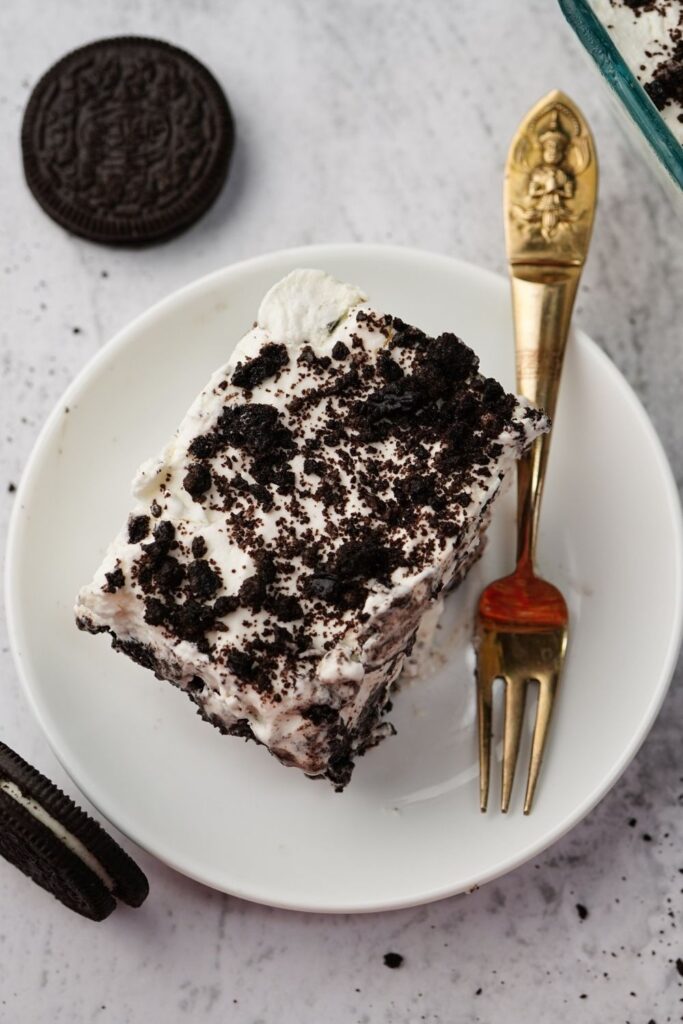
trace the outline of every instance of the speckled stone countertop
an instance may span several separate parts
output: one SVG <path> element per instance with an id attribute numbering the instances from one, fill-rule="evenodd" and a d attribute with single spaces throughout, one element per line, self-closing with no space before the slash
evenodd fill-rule
<path id="1" fill-rule="evenodd" d="M 602 168 L 601 203 L 593 247 L 577 309 L 577 321 L 604 347 L 636 389 L 661 435 L 680 484 L 683 480 L 683 349 L 681 345 L 683 252 L 672 208 L 620 134 L 591 70 L 552 1 L 413 0 L 127 0 L 105 5 L 82 0 L 4 0 L 2 16 L 5 46 L 0 64 L 2 256 L 0 512 L 4 537 L 16 484 L 42 422 L 66 385 L 114 331 L 174 288 L 226 263 L 276 248 L 311 242 L 361 240 L 417 245 L 503 270 L 500 176 L 509 139 L 522 113 L 551 87 L 564 88 L 583 106 L 597 136 Z M 679 677 L 646 744 L 617 786 L 582 824 L 538 860 L 472 894 L 417 909 L 365 917 L 311 917 L 247 904 L 205 889 L 134 850 L 151 879 L 152 894 L 142 911 L 119 910 L 101 927 L 77 918 L 0 861 L 0 1023 L 233 1021 L 237 1024 L 328 1024 L 479 1021 L 628 1022 L 642 1024 L 683 1020 L 683 821 L 682 694 Z M 153 34 L 185 46 L 213 69 L 234 104 L 239 140 L 231 180 L 205 220 L 170 244 L 137 252 L 108 250 L 70 237 L 43 215 L 23 184 L 18 145 L 20 118 L 31 87 L 47 66 L 69 49 L 98 36 L 128 33 Z M 75 795 L 27 708 L 1 622 L 0 736 Z M 388 950 L 405 957 L 398 970 L 384 965 Z"/>

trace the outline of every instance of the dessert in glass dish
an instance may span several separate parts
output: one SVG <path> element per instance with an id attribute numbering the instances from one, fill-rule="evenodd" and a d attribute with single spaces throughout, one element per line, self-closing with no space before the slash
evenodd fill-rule
<path id="1" fill-rule="evenodd" d="M 564 14 L 616 100 L 627 130 L 680 208 L 683 185 L 683 4 L 678 0 L 559 0 Z"/>
<path id="2" fill-rule="evenodd" d="M 343 788 L 350 779 L 355 758 L 393 731 L 385 715 L 393 689 L 416 640 L 436 618 L 440 599 L 464 577 L 481 552 L 494 501 L 516 461 L 549 425 L 546 416 L 480 373 L 476 355 L 451 332 L 432 337 L 369 304 L 360 290 L 316 270 L 296 270 L 275 285 L 264 298 L 253 326 L 197 398 L 164 450 L 137 471 L 130 514 L 91 582 L 77 595 L 76 616 L 80 629 L 110 634 L 113 647 L 186 692 L 206 720 L 224 733 L 256 740 L 281 762 Z"/>
<path id="3" fill-rule="evenodd" d="M 679 0 L 590 0 L 591 7 L 609 33 L 627 65 L 645 90 L 679 144 L 683 144 L 683 6 Z"/>

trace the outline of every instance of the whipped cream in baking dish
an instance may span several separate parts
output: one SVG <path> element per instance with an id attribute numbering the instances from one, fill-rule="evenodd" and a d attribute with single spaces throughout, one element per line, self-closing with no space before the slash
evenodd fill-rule
<path id="1" fill-rule="evenodd" d="M 643 86 L 657 107 L 662 117 L 678 141 L 683 145 L 683 3 L 679 0 L 589 0 L 591 7 L 609 33 L 628 67 Z"/>
<path id="2" fill-rule="evenodd" d="M 77 597 L 76 616 L 81 629 L 110 632 L 113 646 L 187 692 L 203 716 L 222 731 L 257 740 L 283 763 L 345 786 L 355 757 L 392 730 L 382 714 L 421 626 L 442 595 L 462 578 L 480 551 L 493 500 L 518 457 L 549 424 L 539 412 L 479 373 L 477 356 L 450 332 L 433 339 L 397 318 L 376 311 L 359 290 L 316 270 L 297 270 L 275 285 L 264 298 L 254 325 L 201 392 L 164 450 L 141 467 L 133 483 L 133 505 L 128 521 L 112 542 L 94 579 Z"/>

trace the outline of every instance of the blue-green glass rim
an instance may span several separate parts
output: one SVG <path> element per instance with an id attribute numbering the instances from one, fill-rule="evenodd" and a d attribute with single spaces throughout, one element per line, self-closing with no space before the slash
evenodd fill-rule
<path id="1" fill-rule="evenodd" d="M 564 15 L 611 89 L 618 97 L 665 169 L 677 185 L 683 190 L 683 148 L 673 135 L 643 88 L 627 66 L 606 30 L 585 0 L 558 0 Z"/>

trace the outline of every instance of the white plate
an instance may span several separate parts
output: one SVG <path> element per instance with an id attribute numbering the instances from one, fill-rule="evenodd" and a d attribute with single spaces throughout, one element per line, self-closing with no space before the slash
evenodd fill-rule
<path id="1" fill-rule="evenodd" d="M 480 355 L 484 370 L 513 386 L 513 353 L 507 284 L 486 271 L 443 257 L 403 249 L 345 245 L 285 251 L 226 268 L 187 287 L 153 308 L 116 337 L 74 382 L 41 434 L 21 484 L 9 538 L 8 603 L 13 648 L 29 700 L 57 756 L 94 805 L 132 839 L 180 871 L 218 889 L 273 905 L 315 911 L 369 911 L 417 904 L 469 889 L 524 862 L 567 831 L 603 796 L 639 748 L 662 702 L 675 662 L 681 626 L 681 525 L 678 498 L 664 454 L 645 412 L 617 370 L 593 343 L 578 332 L 569 345 L 546 494 L 539 553 L 541 570 L 565 591 L 571 614 L 571 642 L 547 761 L 532 816 L 522 817 L 518 784 L 511 814 L 479 813 L 469 623 L 478 589 L 511 567 L 514 510 L 511 493 L 498 508 L 485 556 L 452 600 L 441 636 L 442 666 L 432 677 L 403 689 L 391 714 L 399 732 L 359 761 L 350 787 L 341 795 L 274 761 L 264 750 L 221 735 L 197 718 L 184 695 L 111 651 L 104 638 L 80 634 L 72 621 L 72 602 L 78 587 L 89 578 L 127 511 L 129 482 L 138 463 L 160 448 L 201 386 L 253 320 L 260 298 L 275 280 L 297 266 L 320 267 L 362 286 L 376 304 L 433 333 L 454 328 Z"/>

